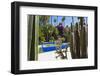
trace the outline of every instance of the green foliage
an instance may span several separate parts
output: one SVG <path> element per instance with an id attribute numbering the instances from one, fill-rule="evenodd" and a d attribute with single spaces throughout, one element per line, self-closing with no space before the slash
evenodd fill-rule
<path id="1" fill-rule="evenodd" d="M 57 36 L 59 33 L 59 32 L 57 28 L 53 28 L 54 31 L 53 31 Z"/>
<path id="2" fill-rule="evenodd" d="M 54 33 L 56 35 L 58 35 L 58 31 L 57 28 L 56 28 L 52 25 L 51 24 L 47 24 L 47 25 L 40 26 L 39 29 L 39 36 L 40 42 L 45 42 L 54 41 L 55 39 L 55 37 L 51 35 Z"/>
<path id="3" fill-rule="evenodd" d="M 53 36 L 51 38 L 50 36 L 49 42 L 54 42 L 55 40 Z"/>
<path id="4" fill-rule="evenodd" d="M 63 37 L 61 39 L 63 43 L 65 40 L 65 38 Z"/>
<path id="5" fill-rule="evenodd" d="M 39 45 L 41 42 L 45 42 L 45 39 L 43 31 L 43 27 L 40 26 L 39 29 Z"/>

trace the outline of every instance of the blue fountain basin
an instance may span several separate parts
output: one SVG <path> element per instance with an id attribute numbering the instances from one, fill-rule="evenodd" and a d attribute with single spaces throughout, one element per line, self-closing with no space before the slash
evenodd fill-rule
<path id="1" fill-rule="evenodd" d="M 41 46 L 43 52 L 55 51 L 57 48 L 55 43 L 53 42 L 46 42 L 42 44 L 42 48 Z M 68 43 L 62 43 L 61 48 L 64 49 L 64 48 L 68 48 Z"/>

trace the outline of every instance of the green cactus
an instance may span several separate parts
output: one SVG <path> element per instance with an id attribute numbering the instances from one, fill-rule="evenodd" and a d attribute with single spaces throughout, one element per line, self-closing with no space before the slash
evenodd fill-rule
<path id="1" fill-rule="evenodd" d="M 30 19 L 34 20 L 31 22 L 29 22 L 29 26 L 33 28 L 30 30 L 28 31 L 32 32 L 30 36 L 30 39 L 28 39 L 32 41 L 28 44 L 30 44 L 30 47 L 28 47 L 29 56 L 28 54 L 29 58 L 27 59 L 31 60 L 35 60 L 35 50 L 34 52 L 35 48 L 35 47 L 34 43 L 35 44 L 34 40 L 35 40 L 34 36 L 35 36 L 34 32 L 36 31 L 34 30 L 32 30 L 36 27 L 34 27 L 35 25 L 34 21 L 35 23 L 35 16 L 29 16 L 29 20 Z"/>
<path id="2" fill-rule="evenodd" d="M 83 27 L 82 33 L 83 37 L 82 40 L 83 38 L 82 49 L 82 58 L 87 58 L 87 53 L 86 40 L 86 36 L 85 27 Z"/>
<path id="3" fill-rule="evenodd" d="M 71 22 L 71 26 L 70 37 L 70 50 L 72 58 L 73 60 L 75 57 L 75 53 L 73 43 L 73 34 L 72 36 L 73 28 L 72 24 Z"/>
<path id="4" fill-rule="evenodd" d="M 78 31 L 78 23 L 76 23 L 76 26 L 74 31 L 75 37 L 74 35 L 75 43 L 75 49 L 76 53 L 75 54 L 76 58 L 80 58 L 80 39 Z"/>
<path id="5" fill-rule="evenodd" d="M 80 46 L 81 54 L 81 58 L 87 58 L 87 47 L 86 36 L 85 27 L 83 27 L 84 22 L 84 18 L 83 17 L 79 17 L 80 21 L 81 30 L 80 31 Z"/>

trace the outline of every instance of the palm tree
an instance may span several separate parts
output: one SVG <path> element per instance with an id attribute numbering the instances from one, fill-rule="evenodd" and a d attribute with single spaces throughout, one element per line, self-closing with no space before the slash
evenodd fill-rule
<path id="1" fill-rule="evenodd" d="M 55 24 L 53 25 L 56 25 L 57 20 L 58 19 L 54 18 L 54 22 Z"/>
<path id="2" fill-rule="evenodd" d="M 50 16 L 39 16 L 39 25 L 45 25 L 49 22 Z"/>
<path id="3" fill-rule="evenodd" d="M 51 26 L 52 24 L 52 16 L 50 16 L 51 22 Z"/>
<path id="4" fill-rule="evenodd" d="M 55 25 L 57 25 L 58 20 L 58 16 L 55 16 L 54 21 Z"/>
<path id="5" fill-rule="evenodd" d="M 62 22 L 64 22 L 64 26 L 65 26 L 65 22 L 63 21 L 65 21 L 65 17 L 62 17 Z"/>

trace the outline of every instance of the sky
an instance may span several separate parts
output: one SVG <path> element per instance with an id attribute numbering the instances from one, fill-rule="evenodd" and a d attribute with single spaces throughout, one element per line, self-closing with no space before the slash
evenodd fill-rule
<path id="1" fill-rule="evenodd" d="M 65 22 L 64 20 L 63 26 L 67 27 L 66 26 L 66 25 L 70 26 L 72 21 L 72 17 L 73 17 L 74 24 L 77 22 L 79 22 L 78 18 L 77 17 L 77 16 L 66 16 L 65 18 Z M 51 23 L 55 26 L 56 26 L 60 23 L 62 22 L 62 17 L 64 16 L 57 16 L 59 17 L 55 16 L 50 16 L 49 22 L 51 25 Z M 87 21 L 87 17 L 84 17 L 85 21 L 85 23 L 89 22 Z M 55 19 L 58 21 L 54 22 L 54 20 Z M 52 18 L 53 19 L 51 19 L 51 18 Z M 51 21 L 52 20 L 52 23 Z"/>

